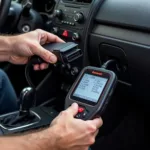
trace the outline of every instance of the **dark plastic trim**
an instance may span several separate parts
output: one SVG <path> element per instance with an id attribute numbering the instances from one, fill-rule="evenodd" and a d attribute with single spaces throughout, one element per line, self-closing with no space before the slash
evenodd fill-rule
<path id="1" fill-rule="evenodd" d="M 131 27 L 139 29 L 143 29 L 150 30 L 150 18 L 149 20 L 150 14 L 150 1 L 148 0 L 105 0 L 103 4 L 99 10 L 96 17 L 95 18 L 96 21 L 100 23 L 104 23 L 118 25 L 122 26 Z"/>

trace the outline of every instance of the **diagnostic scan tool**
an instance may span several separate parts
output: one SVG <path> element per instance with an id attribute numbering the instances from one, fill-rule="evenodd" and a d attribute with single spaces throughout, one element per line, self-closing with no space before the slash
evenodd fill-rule
<path id="1" fill-rule="evenodd" d="M 117 82 L 117 78 L 114 72 L 101 68 L 91 67 L 87 67 L 82 70 L 80 75 L 79 76 L 76 81 L 71 88 L 66 98 L 65 103 L 65 108 L 68 108 L 71 104 L 75 102 L 78 103 L 79 107 L 78 113 L 75 117 L 80 119 L 87 120 L 92 119 L 96 117 L 101 115 L 104 111 L 112 95 L 115 88 Z"/>

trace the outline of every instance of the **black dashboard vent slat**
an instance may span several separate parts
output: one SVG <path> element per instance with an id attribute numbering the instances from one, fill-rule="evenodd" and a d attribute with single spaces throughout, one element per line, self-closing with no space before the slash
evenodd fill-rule
<path id="1" fill-rule="evenodd" d="M 82 4 L 91 4 L 93 0 L 63 0 L 63 2 L 71 3 Z"/>

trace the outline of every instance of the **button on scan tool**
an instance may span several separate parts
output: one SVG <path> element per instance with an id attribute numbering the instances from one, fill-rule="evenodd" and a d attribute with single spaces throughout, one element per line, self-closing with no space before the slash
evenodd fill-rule
<path id="1" fill-rule="evenodd" d="M 78 112 L 78 113 L 82 113 L 86 110 L 82 107 L 79 107 Z"/>
<path id="2" fill-rule="evenodd" d="M 87 114 L 87 110 L 83 107 L 79 107 L 78 110 L 78 114 L 74 117 L 80 119 L 85 118 L 85 117 Z"/>

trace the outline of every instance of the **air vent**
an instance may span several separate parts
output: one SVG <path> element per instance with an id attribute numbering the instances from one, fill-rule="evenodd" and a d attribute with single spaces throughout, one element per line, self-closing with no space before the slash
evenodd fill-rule
<path id="1" fill-rule="evenodd" d="M 75 0 L 76 2 L 85 3 L 91 3 L 93 1 L 91 0 Z"/>
<path id="2" fill-rule="evenodd" d="M 91 2 L 94 0 L 63 0 L 63 2 L 72 3 L 87 4 L 93 3 Z"/>

